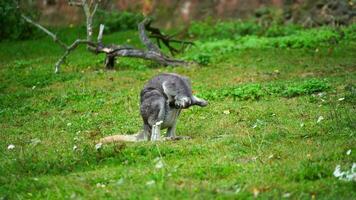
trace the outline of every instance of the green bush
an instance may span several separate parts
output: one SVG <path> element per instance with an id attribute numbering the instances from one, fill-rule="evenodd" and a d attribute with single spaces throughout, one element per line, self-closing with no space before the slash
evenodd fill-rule
<path id="1" fill-rule="evenodd" d="M 356 24 L 354 24 L 344 27 L 341 29 L 344 36 L 345 40 L 350 41 L 356 41 Z"/>
<path id="2" fill-rule="evenodd" d="M 11 0 L 0 0 L 0 22 L 1 26 L 0 31 L 0 40 L 28 39 L 32 37 L 37 33 L 37 29 L 33 26 L 25 21 L 21 16 L 21 12 L 25 12 L 19 9 L 16 2 Z M 31 13 L 26 13 L 26 15 L 32 18 L 35 18 L 36 14 L 37 13 L 32 11 Z"/>
<path id="3" fill-rule="evenodd" d="M 225 88 L 224 89 L 204 91 L 199 95 L 203 97 L 211 100 L 220 98 L 231 97 L 236 100 L 258 100 L 264 97 L 272 96 L 279 97 L 287 97 L 289 98 L 303 95 L 307 95 L 319 92 L 327 91 L 331 87 L 326 81 L 317 79 L 304 80 L 306 81 L 287 83 L 276 83 L 264 85 L 256 84 L 255 83 L 237 86 Z"/>
<path id="4" fill-rule="evenodd" d="M 260 84 L 248 84 L 250 85 L 246 85 L 239 87 L 238 87 L 225 91 L 224 90 L 223 96 L 230 96 L 234 98 L 234 99 L 249 100 L 257 100 L 264 96 L 265 94 Z"/>
<path id="5" fill-rule="evenodd" d="M 245 49 L 256 49 L 279 48 L 291 48 L 295 49 L 302 48 L 309 48 L 313 49 L 325 46 L 335 45 L 342 41 L 356 41 L 356 35 L 354 30 L 356 26 L 352 26 L 342 29 L 341 31 L 331 27 L 322 27 L 304 30 L 296 26 L 287 26 L 283 28 L 276 26 L 272 26 L 265 34 L 266 36 L 253 35 L 237 36 L 233 38 L 229 37 L 224 39 L 215 39 L 211 38 L 204 41 L 205 36 L 209 37 L 211 33 L 209 29 L 206 35 L 199 41 L 195 42 L 195 46 L 187 54 L 195 54 L 203 52 L 206 53 L 223 54 Z"/>
<path id="6" fill-rule="evenodd" d="M 278 37 L 273 39 L 271 43 L 273 44 L 271 45 L 275 47 L 286 48 L 315 48 L 324 45 L 334 44 L 340 41 L 341 38 L 339 33 L 334 29 L 329 27 L 323 27 L 319 28 L 313 29 L 308 30 L 300 31 L 297 33 L 289 36 L 283 37 Z"/>
<path id="7" fill-rule="evenodd" d="M 291 25 L 278 25 L 274 24 L 266 29 L 264 33 L 264 36 L 269 37 L 276 37 L 287 36 L 295 34 L 302 29 L 300 28 L 302 27 L 298 27 L 300 26 L 289 24 Z"/>
<path id="8" fill-rule="evenodd" d="M 201 53 L 199 54 L 195 54 L 195 55 L 191 57 L 191 61 L 192 60 L 201 65 L 208 65 L 211 61 L 211 57 L 213 57 L 209 54 L 205 53 Z"/>
<path id="9" fill-rule="evenodd" d="M 114 12 L 109 12 L 102 10 L 98 10 L 96 14 L 96 20 L 95 18 L 96 25 L 102 24 L 106 25 L 105 26 L 106 31 L 111 32 L 137 29 L 137 27 L 138 23 L 142 21 L 144 18 L 143 14 L 138 13 L 124 12 L 126 11 L 121 12 L 113 11 Z"/>
<path id="10" fill-rule="evenodd" d="M 190 36 L 190 37 L 203 38 L 226 39 L 231 39 L 239 36 L 254 35 L 260 35 L 263 31 L 263 27 L 262 27 L 256 23 L 252 22 L 230 21 L 223 22 L 219 21 L 214 23 L 208 22 L 193 22 L 190 27 L 188 32 Z"/>
<path id="11" fill-rule="evenodd" d="M 325 82 L 326 81 L 315 79 L 311 79 L 298 84 L 293 84 L 287 87 L 281 94 L 283 96 L 288 97 L 292 97 L 309 94 L 313 94 L 313 93 L 325 91 L 330 88 L 330 85 Z"/>

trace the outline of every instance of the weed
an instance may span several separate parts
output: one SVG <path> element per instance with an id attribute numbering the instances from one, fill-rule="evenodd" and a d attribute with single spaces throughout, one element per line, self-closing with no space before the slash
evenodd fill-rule
<path id="1" fill-rule="evenodd" d="M 226 88 L 213 91 L 211 90 L 201 93 L 202 96 L 209 99 L 214 99 L 228 97 L 232 97 L 233 99 L 244 100 L 258 100 L 263 97 L 274 96 L 291 97 L 295 97 L 297 96 L 313 94 L 313 93 L 326 91 L 330 89 L 330 85 L 326 81 L 322 80 L 314 79 L 309 79 L 311 80 L 302 81 L 295 83 L 288 82 L 284 83 L 266 84 L 267 85 L 255 84 L 253 83 L 240 86 Z"/>

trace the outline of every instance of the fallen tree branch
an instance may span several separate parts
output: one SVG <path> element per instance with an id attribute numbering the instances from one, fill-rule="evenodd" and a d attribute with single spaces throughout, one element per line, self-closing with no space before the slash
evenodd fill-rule
<path id="1" fill-rule="evenodd" d="M 58 39 L 57 36 L 44 27 L 39 24 L 34 22 L 29 18 L 23 15 L 21 15 L 24 20 L 29 23 L 35 26 L 44 32 L 51 37 L 54 41 L 55 42 L 59 44 L 62 48 L 67 49 L 67 45 Z"/>
<path id="2" fill-rule="evenodd" d="M 87 40 L 81 40 L 79 39 L 77 40 L 69 46 L 67 47 L 65 52 L 60 59 L 56 62 L 55 67 L 55 73 L 59 73 L 60 67 L 60 66 L 65 60 L 68 55 L 81 44 L 86 44 L 90 47 L 94 47 L 96 44 Z"/>
<path id="3" fill-rule="evenodd" d="M 103 33 L 104 29 L 104 25 L 100 25 L 100 28 L 98 36 L 97 42 L 92 42 L 88 36 L 87 40 L 82 39 L 78 39 L 68 46 L 60 40 L 59 40 L 55 34 L 51 32 L 47 29 L 25 16 L 22 16 L 25 20 L 38 28 L 44 32 L 48 35 L 65 50 L 65 52 L 60 59 L 56 62 L 55 67 L 55 73 L 59 73 L 61 64 L 64 62 L 68 55 L 80 45 L 83 44 L 87 44 L 88 50 L 96 54 L 101 53 L 106 53 L 105 66 L 108 69 L 113 69 L 114 67 L 116 57 L 131 57 L 145 59 L 154 61 L 162 65 L 178 66 L 181 65 L 187 65 L 190 63 L 180 60 L 175 59 L 164 55 L 157 46 L 150 41 L 145 32 L 145 25 L 150 21 L 146 19 L 138 25 L 138 28 L 141 42 L 142 42 L 148 50 L 138 49 L 128 46 L 109 44 L 111 45 L 104 45 L 102 42 Z"/>
<path id="4" fill-rule="evenodd" d="M 151 26 L 152 21 L 148 21 L 145 25 L 145 29 L 150 33 L 149 37 L 152 38 L 156 39 L 158 45 L 160 49 L 161 47 L 160 43 L 162 42 L 168 49 L 170 51 L 171 55 L 174 55 L 183 51 L 184 48 L 185 50 L 186 45 L 194 45 L 194 43 L 189 41 L 185 41 L 181 40 L 173 39 L 177 34 L 170 35 L 166 35 L 161 32 L 160 29 Z M 182 44 L 182 46 L 179 50 L 173 47 L 170 43 L 177 43 Z"/>

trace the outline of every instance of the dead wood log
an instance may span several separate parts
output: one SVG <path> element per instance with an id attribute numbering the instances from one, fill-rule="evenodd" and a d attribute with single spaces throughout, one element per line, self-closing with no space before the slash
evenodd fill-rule
<path id="1" fill-rule="evenodd" d="M 172 58 L 163 54 L 157 46 L 151 42 L 151 41 L 147 36 L 145 30 L 145 25 L 149 20 L 145 19 L 143 22 L 139 23 L 138 27 L 140 39 L 147 49 L 145 50 L 123 45 L 114 45 L 116 44 L 105 45 L 102 43 L 102 39 L 103 35 L 104 25 L 101 24 L 97 42 L 93 42 L 89 40 L 82 39 L 78 39 L 68 46 L 60 40 L 58 38 L 55 34 L 51 32 L 47 29 L 25 16 L 22 16 L 27 22 L 32 24 L 37 27 L 48 35 L 65 50 L 65 52 L 60 59 L 56 62 L 55 67 L 55 73 L 58 73 L 60 71 L 60 67 L 71 52 L 76 49 L 79 45 L 84 44 L 88 45 L 88 50 L 96 54 L 101 53 L 106 53 L 105 66 L 108 69 L 113 69 L 115 62 L 116 57 L 128 57 L 139 58 L 154 61 L 162 65 L 167 66 L 185 66 L 189 64 L 189 63 L 185 61 Z"/>
<path id="2" fill-rule="evenodd" d="M 165 55 L 149 38 L 146 34 L 145 27 L 152 22 L 150 19 L 145 19 L 140 23 L 138 25 L 139 36 L 142 43 L 145 45 L 146 49 L 140 49 L 128 46 L 122 45 L 111 44 L 107 45 L 103 44 L 102 39 L 103 37 L 104 25 L 100 25 L 98 37 L 95 43 L 92 38 L 93 32 L 93 17 L 97 9 L 100 0 L 93 0 L 89 1 L 85 0 L 79 0 L 75 1 L 69 1 L 70 5 L 82 6 L 86 17 L 87 33 L 87 39 L 78 39 L 74 41 L 71 45 L 67 45 L 63 42 L 53 33 L 44 27 L 37 23 L 33 21 L 29 18 L 23 15 L 22 16 L 25 20 L 27 22 L 35 26 L 41 30 L 48 35 L 65 50 L 64 54 L 60 58 L 55 65 L 55 73 L 59 73 L 60 67 L 72 51 L 76 49 L 80 44 L 86 44 L 89 51 L 95 53 L 95 54 L 104 53 L 106 54 L 105 63 L 105 69 L 114 69 L 115 61 L 117 57 L 130 57 L 143 59 L 150 60 L 162 65 L 167 66 L 185 66 L 191 63 L 181 60 L 175 59 Z"/>

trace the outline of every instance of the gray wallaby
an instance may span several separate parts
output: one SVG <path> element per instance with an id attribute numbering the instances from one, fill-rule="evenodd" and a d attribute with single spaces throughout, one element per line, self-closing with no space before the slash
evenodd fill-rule
<path id="1" fill-rule="evenodd" d="M 203 107 L 207 106 L 208 102 L 197 97 L 192 94 L 191 82 L 189 78 L 187 77 L 172 73 L 164 73 L 154 77 L 145 84 L 140 94 L 140 111 L 143 121 L 143 130 L 141 133 L 134 135 L 120 135 L 110 136 L 102 139 L 101 142 L 105 143 L 117 141 L 150 141 L 161 140 L 160 133 L 160 129 L 167 129 L 166 139 L 180 139 L 185 138 L 176 136 L 175 131 L 178 117 L 182 109 L 186 109 L 195 105 Z"/>

